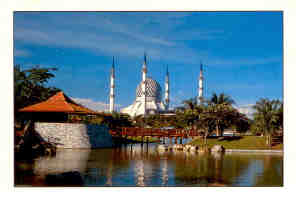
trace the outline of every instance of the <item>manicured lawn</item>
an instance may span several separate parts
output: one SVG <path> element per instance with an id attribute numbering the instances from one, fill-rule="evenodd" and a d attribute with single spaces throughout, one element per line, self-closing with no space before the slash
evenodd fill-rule
<path id="1" fill-rule="evenodd" d="M 211 147 L 216 144 L 221 145 L 225 148 L 228 149 L 269 149 L 269 147 L 266 143 L 265 137 L 257 136 L 242 136 L 238 139 L 235 139 L 227 137 L 221 140 L 213 138 L 207 140 L 208 146 L 209 147 Z M 203 145 L 203 140 L 201 139 L 196 139 L 192 141 L 188 144 L 197 145 Z M 283 149 L 283 144 L 279 144 L 277 145 L 272 147 L 272 149 Z"/>

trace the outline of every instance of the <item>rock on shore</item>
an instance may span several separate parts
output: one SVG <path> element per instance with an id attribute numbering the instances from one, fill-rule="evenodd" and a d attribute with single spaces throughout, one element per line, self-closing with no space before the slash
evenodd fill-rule
<path id="1" fill-rule="evenodd" d="M 180 151 L 196 153 L 208 153 L 210 152 L 215 153 L 221 153 L 225 152 L 225 148 L 221 145 L 214 145 L 211 149 L 206 146 L 197 146 L 188 144 L 184 145 L 180 144 L 175 144 L 170 146 L 166 145 L 159 145 L 155 148 L 159 151 Z"/>
<path id="2" fill-rule="evenodd" d="M 157 148 L 158 151 L 168 151 L 169 149 L 170 148 L 166 145 L 158 145 Z"/>
<path id="3" fill-rule="evenodd" d="M 215 145 L 211 148 L 211 152 L 224 152 L 225 150 L 225 148 L 221 145 Z"/>

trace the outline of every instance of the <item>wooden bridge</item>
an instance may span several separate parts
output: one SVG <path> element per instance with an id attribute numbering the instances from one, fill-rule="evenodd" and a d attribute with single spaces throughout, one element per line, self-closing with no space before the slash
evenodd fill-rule
<path id="1" fill-rule="evenodd" d="M 168 139 L 172 144 L 172 140 L 174 140 L 174 143 L 177 143 L 178 138 L 179 139 L 181 144 L 183 139 L 192 138 L 199 135 L 198 131 L 195 129 L 168 129 L 148 128 L 127 127 L 124 127 L 120 128 L 115 130 L 115 131 L 111 130 L 110 133 L 113 137 L 119 137 L 123 138 L 134 137 L 141 137 L 143 143 L 145 137 L 152 137 L 157 138 L 165 143 L 166 139 Z"/>

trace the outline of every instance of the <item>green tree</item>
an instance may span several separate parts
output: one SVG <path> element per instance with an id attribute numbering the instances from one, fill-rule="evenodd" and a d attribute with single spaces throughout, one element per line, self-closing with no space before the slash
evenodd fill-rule
<path id="1" fill-rule="evenodd" d="M 209 101 L 207 101 L 209 105 L 215 104 L 216 105 L 222 104 L 231 105 L 235 103 L 235 102 L 230 96 L 223 93 L 222 93 L 218 95 L 215 93 L 213 93 L 212 96 Z"/>
<path id="2" fill-rule="evenodd" d="M 262 134 L 262 136 L 266 135 L 267 137 L 267 143 L 270 144 L 271 136 L 273 134 L 283 125 L 283 105 L 281 101 L 277 100 L 271 100 L 263 98 L 256 102 L 254 108 L 256 111 L 254 114 L 254 122 L 252 126 L 252 130 L 255 134 L 258 133 Z"/>
<path id="3" fill-rule="evenodd" d="M 40 102 L 45 100 L 60 90 L 54 87 L 46 87 L 45 85 L 49 79 L 54 77 L 55 75 L 50 72 L 58 69 L 54 68 L 43 68 L 36 66 L 28 70 L 21 70 L 20 64 L 14 67 L 14 87 L 15 109 L 15 113 L 19 109 L 26 106 Z"/>
<path id="4" fill-rule="evenodd" d="M 115 129 L 121 127 L 128 127 L 132 126 L 132 124 L 130 116 L 128 115 L 116 112 L 113 112 L 112 115 L 107 122 L 107 124 L 111 129 Z"/>
<path id="5" fill-rule="evenodd" d="M 231 118 L 232 116 L 233 118 L 236 113 L 236 111 L 233 111 L 232 108 L 232 104 L 234 104 L 235 103 L 233 99 L 229 96 L 223 93 L 222 92 L 219 96 L 215 93 L 213 93 L 213 94 L 209 101 L 207 101 L 209 108 L 212 112 L 213 117 L 215 121 L 216 129 L 216 135 L 218 136 L 222 135 L 224 129 L 227 125 L 228 124 L 229 126 L 229 121 L 233 120 L 235 120 Z M 229 116 L 230 113 L 230 118 Z"/>
<path id="6" fill-rule="evenodd" d="M 16 65 L 14 68 L 14 105 L 15 117 L 16 121 L 21 123 L 21 125 L 23 124 L 24 116 L 18 112 L 18 110 L 29 105 L 35 104 L 45 100 L 59 91 L 61 90 L 54 87 L 49 87 L 45 86 L 49 79 L 53 78 L 55 75 L 50 72 L 58 69 L 54 68 L 42 68 L 38 66 L 34 66 L 33 68 L 26 70 L 22 70 L 20 65 Z"/>
<path id="7" fill-rule="evenodd" d="M 184 108 L 190 110 L 194 110 L 197 105 L 197 100 L 195 98 L 191 98 L 187 100 L 184 100 L 182 103 L 184 104 Z"/>
<path id="8" fill-rule="evenodd" d="M 199 118 L 196 122 L 195 124 L 201 136 L 202 135 L 204 138 L 204 144 L 206 147 L 207 143 L 207 138 L 212 132 L 215 128 L 215 120 L 214 116 L 210 112 L 210 107 L 206 106 L 201 108 L 203 109 L 202 110 L 200 114 L 199 113 Z"/>

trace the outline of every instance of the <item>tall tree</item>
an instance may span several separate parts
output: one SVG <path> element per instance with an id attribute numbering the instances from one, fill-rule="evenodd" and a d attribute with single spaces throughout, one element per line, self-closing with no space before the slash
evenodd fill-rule
<path id="1" fill-rule="evenodd" d="M 222 135 L 224 128 L 225 123 L 231 119 L 226 115 L 228 114 L 227 111 L 230 111 L 230 115 L 231 113 L 232 109 L 231 105 L 235 103 L 233 99 L 229 96 L 223 93 L 222 93 L 218 95 L 215 93 L 213 93 L 213 94 L 209 101 L 207 101 L 208 103 L 209 108 L 213 111 L 213 115 L 215 119 L 216 129 L 216 135 L 218 136 Z"/>
<path id="2" fill-rule="evenodd" d="M 254 132 L 259 132 L 263 135 L 266 135 L 268 139 L 268 143 L 270 143 L 270 139 L 272 134 L 282 126 L 283 116 L 283 106 L 282 102 L 278 100 L 274 100 L 264 99 L 263 98 L 256 102 L 254 108 L 256 111 L 254 114 L 254 118 L 253 129 Z"/>
<path id="3" fill-rule="evenodd" d="M 15 113 L 19 109 L 26 106 L 40 102 L 45 100 L 60 90 L 58 88 L 45 86 L 49 79 L 53 78 L 55 75 L 50 72 L 58 69 L 54 68 L 42 68 L 39 66 L 34 66 L 33 68 L 26 70 L 21 70 L 21 65 L 15 65 L 14 68 L 14 87 L 15 109 Z"/>
<path id="4" fill-rule="evenodd" d="M 231 105 L 235 103 L 235 102 L 230 96 L 223 93 L 222 93 L 218 95 L 215 93 L 213 93 L 212 96 L 208 102 L 208 104 L 216 104 L 214 105 L 224 104 Z"/>

